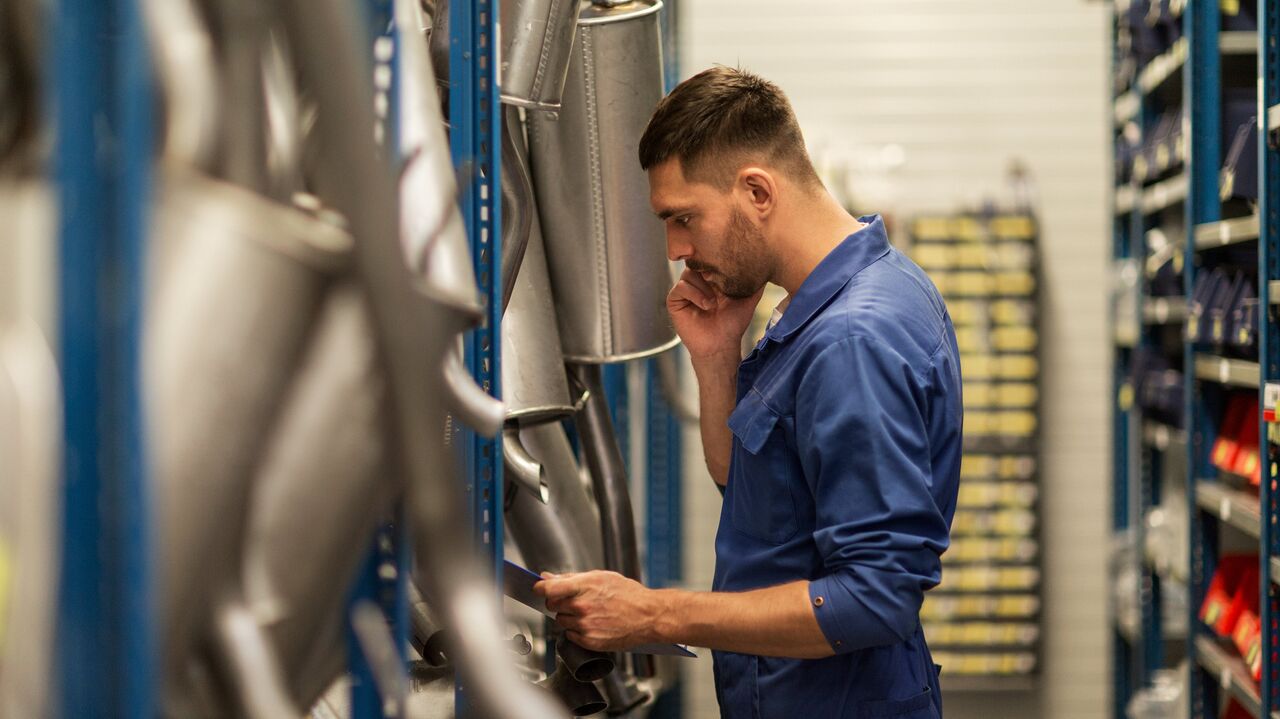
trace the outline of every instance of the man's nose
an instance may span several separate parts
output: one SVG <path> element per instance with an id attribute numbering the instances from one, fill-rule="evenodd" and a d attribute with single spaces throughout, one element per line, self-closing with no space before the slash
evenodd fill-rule
<path id="1" fill-rule="evenodd" d="M 673 232 L 667 231 L 667 255 L 669 260 L 674 261 L 682 261 L 692 257 L 692 245 L 673 236 Z"/>

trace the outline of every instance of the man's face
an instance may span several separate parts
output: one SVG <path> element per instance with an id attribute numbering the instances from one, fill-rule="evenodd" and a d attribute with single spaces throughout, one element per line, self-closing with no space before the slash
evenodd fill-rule
<path id="1" fill-rule="evenodd" d="M 774 262 L 764 235 L 745 210 L 743 200 L 735 190 L 722 191 L 710 184 L 686 181 L 678 159 L 670 159 L 649 169 L 650 197 L 653 210 L 665 224 L 668 258 L 674 261 L 682 261 L 716 289 L 731 298 L 750 298 L 768 281 L 773 271 Z"/>

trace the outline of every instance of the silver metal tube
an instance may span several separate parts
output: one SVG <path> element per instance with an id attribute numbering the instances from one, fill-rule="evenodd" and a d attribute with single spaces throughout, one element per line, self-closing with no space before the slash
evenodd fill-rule
<path id="1" fill-rule="evenodd" d="M 558 661 L 556 670 L 545 680 L 538 683 L 559 698 L 574 716 L 588 716 L 605 710 L 608 706 L 604 698 L 592 683 L 577 679 L 563 661 Z"/>
<path id="2" fill-rule="evenodd" d="M 571 365 L 571 370 L 588 394 L 586 404 L 575 420 L 581 440 L 583 453 L 591 476 L 596 501 L 600 512 L 606 568 L 642 582 L 637 538 L 626 467 L 612 422 L 603 384 L 602 370 L 599 365 Z M 633 654 L 632 663 L 638 677 L 652 677 L 655 670 L 651 655 Z"/>
<path id="3" fill-rule="evenodd" d="M 156 68 L 165 102 L 164 156 L 175 163 L 189 167 L 207 169 L 216 147 L 219 129 L 218 94 L 220 79 L 214 56 L 213 43 L 192 0 L 146 0 L 142 7 L 145 17 L 149 42 L 157 56 Z"/>
<path id="4" fill-rule="evenodd" d="M 611 655 L 587 649 L 562 636 L 556 639 L 556 647 L 557 655 L 576 680 L 583 682 L 592 682 L 602 679 L 614 671 L 615 665 Z"/>
<path id="5" fill-rule="evenodd" d="M 519 109 L 514 107 L 503 107 L 502 181 L 503 219 L 502 248 L 502 298 L 504 314 L 513 296 L 517 276 L 520 272 L 530 238 L 536 209 L 533 197 L 532 181 L 529 173 L 525 148 L 524 128 Z"/>
<path id="6" fill-rule="evenodd" d="M 449 406 L 458 419 L 481 435 L 492 438 L 502 427 L 505 417 L 505 405 L 478 386 L 463 362 L 461 355 L 461 349 L 455 346 L 454 350 L 447 354 L 443 368 L 443 379 Z"/>
<path id="7" fill-rule="evenodd" d="M 285 680 L 268 637 L 250 610 L 238 602 L 228 602 L 218 610 L 215 620 L 215 642 L 220 661 L 235 693 L 234 699 L 244 716 L 250 719 L 277 719 L 302 718 L 306 713 L 295 706 L 287 692 Z"/>
<path id="8" fill-rule="evenodd" d="M 518 430 L 508 429 L 503 432 L 504 465 L 508 472 L 507 476 L 529 495 L 543 504 L 548 503 L 549 493 L 546 475 L 541 464 L 530 455 L 521 442 Z"/>

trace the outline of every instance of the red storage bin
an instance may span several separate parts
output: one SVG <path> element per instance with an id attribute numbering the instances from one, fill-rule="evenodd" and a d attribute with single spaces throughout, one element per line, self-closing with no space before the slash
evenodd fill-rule
<path id="1" fill-rule="evenodd" d="M 1200 618 L 1220 636 L 1230 638 L 1241 615 L 1249 605 L 1249 596 L 1253 597 L 1255 607 L 1259 589 L 1258 557 L 1249 555 L 1230 555 L 1222 558 L 1213 577 L 1200 610 Z"/>

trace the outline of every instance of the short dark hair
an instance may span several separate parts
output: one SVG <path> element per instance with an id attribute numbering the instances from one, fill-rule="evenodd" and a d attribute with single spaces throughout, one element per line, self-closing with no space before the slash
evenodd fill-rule
<path id="1" fill-rule="evenodd" d="M 678 158 L 686 177 L 725 189 L 731 187 L 736 169 L 754 156 L 782 168 L 801 184 L 815 186 L 821 184 L 808 156 L 798 122 L 787 98 L 778 86 L 745 70 L 715 65 L 682 82 L 658 103 L 639 143 L 639 162 L 645 171 L 671 158 Z"/>

